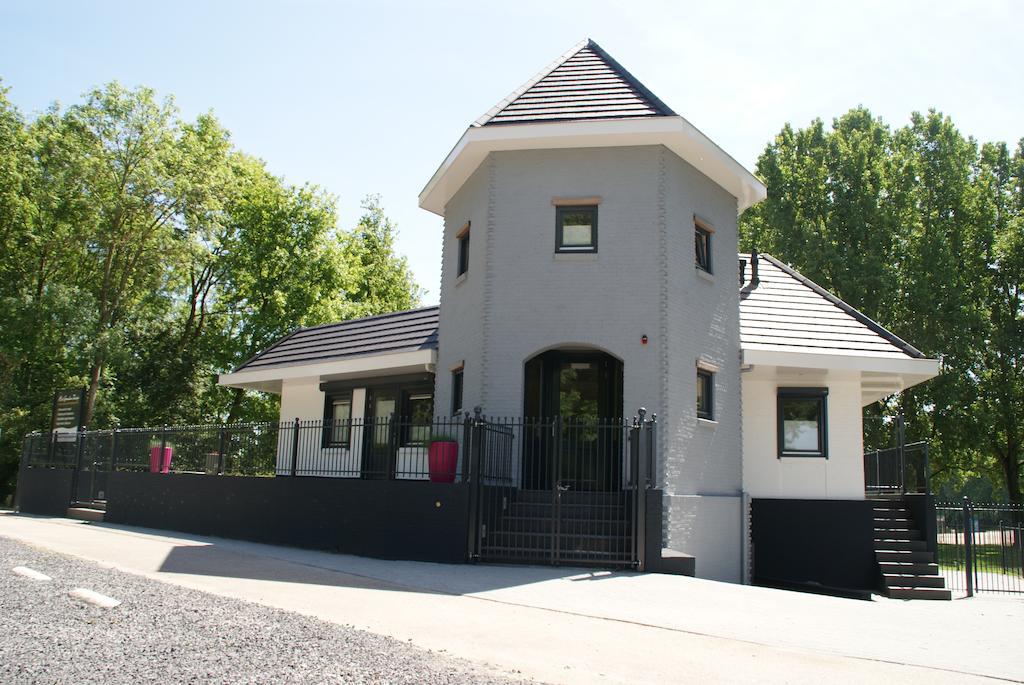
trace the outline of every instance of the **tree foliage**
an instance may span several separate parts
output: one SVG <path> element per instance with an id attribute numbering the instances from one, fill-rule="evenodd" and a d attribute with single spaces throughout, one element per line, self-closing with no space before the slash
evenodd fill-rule
<path id="1" fill-rule="evenodd" d="M 941 376 L 889 400 L 907 415 L 911 437 L 931 439 L 939 479 L 954 487 L 979 474 L 1002 484 L 1011 501 L 1021 501 L 1021 467 L 1024 456 L 1024 205 L 1024 140 L 1012 152 L 1005 143 L 979 144 L 959 132 L 949 117 L 934 111 L 913 114 L 906 125 L 894 130 L 861 106 L 846 113 L 827 127 L 818 119 L 798 131 L 787 124 L 759 157 L 757 170 L 768 186 L 768 199 L 741 216 L 741 243 L 779 256 L 942 363 Z"/>
<path id="2" fill-rule="evenodd" d="M 234 148 L 229 134 L 210 113 L 183 122 L 171 98 L 159 100 L 149 88 L 128 89 L 111 82 L 64 110 L 55 105 L 32 121 L 22 116 L 0 88 L 0 333 L 0 500 L 12 482 L 22 434 L 48 426 L 53 392 L 66 387 L 87 387 L 86 423 L 94 427 L 275 418 L 276 406 L 267 396 L 220 388 L 215 378 L 297 327 L 415 306 L 420 295 L 404 260 L 394 255 L 395 230 L 375 197 L 366 200 L 367 213 L 352 230 L 338 229 L 335 199 L 314 186 L 293 186 L 269 173 L 262 162 Z"/>

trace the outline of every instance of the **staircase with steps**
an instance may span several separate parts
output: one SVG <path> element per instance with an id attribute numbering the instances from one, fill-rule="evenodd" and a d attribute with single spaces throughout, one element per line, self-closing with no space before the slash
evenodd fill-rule
<path id="1" fill-rule="evenodd" d="M 85 502 L 73 502 L 67 511 L 67 517 L 70 518 L 90 522 L 101 522 L 105 519 L 106 505 L 105 501 L 96 500 Z"/>
<path id="2" fill-rule="evenodd" d="M 482 553 L 488 560 L 548 562 L 610 566 L 632 564 L 632 515 L 629 494 L 621 491 L 608 492 L 565 491 L 560 493 L 557 508 L 550 490 L 522 490 L 514 493 L 507 510 L 493 518 L 482 542 Z"/>
<path id="3" fill-rule="evenodd" d="M 874 545 L 876 556 L 888 597 L 903 599 L 928 599 L 951 600 L 951 591 L 945 588 L 945 580 L 939 573 L 934 553 L 929 551 L 927 545 L 909 510 L 901 498 L 873 499 Z"/>

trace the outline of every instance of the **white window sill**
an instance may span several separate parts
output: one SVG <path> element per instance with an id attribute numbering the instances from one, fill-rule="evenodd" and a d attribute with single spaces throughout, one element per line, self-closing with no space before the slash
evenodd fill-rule
<path id="1" fill-rule="evenodd" d="M 454 284 L 456 287 L 460 285 L 466 281 L 468 276 L 468 271 L 458 276 L 455 280 Z"/>
<path id="2" fill-rule="evenodd" d="M 698 417 L 697 419 L 698 425 L 701 425 L 713 428 L 718 425 L 718 421 L 713 419 L 709 419 Z"/>
<path id="3" fill-rule="evenodd" d="M 715 279 L 714 275 L 696 266 L 695 269 L 697 276 L 710 283 L 714 283 Z"/>
<path id="4" fill-rule="evenodd" d="M 597 252 L 582 252 L 578 253 L 568 252 L 556 252 L 554 255 L 554 261 L 595 261 L 599 258 Z"/>

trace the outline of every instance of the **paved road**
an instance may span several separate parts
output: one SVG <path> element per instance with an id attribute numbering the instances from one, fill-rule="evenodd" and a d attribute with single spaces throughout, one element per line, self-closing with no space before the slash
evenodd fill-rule
<path id="1" fill-rule="evenodd" d="M 174 586 L 39 549 L 0 536 L 0 683 L 125 683 L 160 682 L 291 683 L 329 682 L 364 683 L 505 683 L 515 682 L 471 664 L 404 644 L 393 639 L 293 613 Z M 70 597 L 69 592 L 82 587 L 121 601 L 115 608 L 100 608 Z M 11 573 L 11 568 L 26 566 L 53 578 L 44 582 Z"/>
<path id="2" fill-rule="evenodd" d="M 66 520 L 0 515 L 0 534 L 178 585 L 352 625 L 431 649 L 548 682 L 676 682 L 683 678 L 703 682 L 861 682 L 872 679 L 927 683 L 1024 680 L 1024 662 L 1018 654 L 1024 632 L 1024 601 L 983 598 L 950 602 L 856 601 L 651 574 L 589 572 L 578 569 L 453 565 L 393 562 L 116 526 L 89 526 Z"/>

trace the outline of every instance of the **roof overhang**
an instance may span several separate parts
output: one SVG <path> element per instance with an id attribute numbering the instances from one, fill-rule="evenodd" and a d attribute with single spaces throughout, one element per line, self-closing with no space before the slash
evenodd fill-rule
<path id="1" fill-rule="evenodd" d="M 937 376 L 940 371 L 940 361 L 935 359 L 868 355 L 858 352 L 845 354 L 840 351 L 831 351 L 827 354 L 809 352 L 787 351 L 745 344 L 743 348 L 743 364 L 756 370 L 764 367 L 847 372 L 859 374 L 861 381 L 862 404 L 866 405 L 907 389 Z"/>
<path id="2" fill-rule="evenodd" d="M 315 363 L 281 365 L 260 369 L 245 370 L 219 375 L 218 384 L 223 386 L 275 393 L 281 393 L 282 381 L 300 378 L 317 378 L 322 381 L 370 378 L 427 371 L 433 372 L 437 359 L 437 349 L 424 349 L 379 355 L 364 355 Z"/>
<path id="3" fill-rule="evenodd" d="M 442 216 L 450 199 L 491 152 L 515 150 L 664 145 L 693 166 L 736 198 L 739 212 L 766 198 L 766 187 L 750 172 L 681 116 L 657 116 L 631 119 L 475 126 L 469 128 L 436 171 L 419 196 L 420 207 Z"/>

